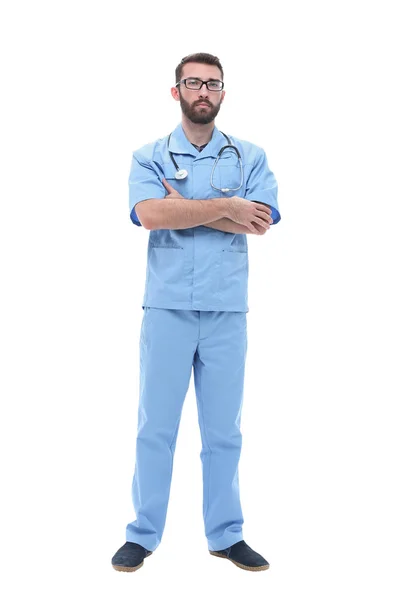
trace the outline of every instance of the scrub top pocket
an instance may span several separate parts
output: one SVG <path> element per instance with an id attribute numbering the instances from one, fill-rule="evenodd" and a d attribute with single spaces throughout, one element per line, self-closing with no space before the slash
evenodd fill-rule
<path id="1" fill-rule="evenodd" d="M 226 188 L 236 188 L 240 185 L 241 179 L 241 170 L 239 165 L 235 166 L 229 165 L 221 165 L 220 160 L 215 170 L 215 175 L 217 171 L 218 184 L 217 182 L 216 186 L 221 189 Z M 231 197 L 235 195 L 240 196 L 241 192 L 245 189 L 245 181 L 244 179 L 240 188 L 236 190 L 227 192 L 220 192 L 223 197 Z"/>
<path id="2" fill-rule="evenodd" d="M 162 275 L 162 283 L 166 285 L 168 284 L 181 283 L 184 277 L 184 250 L 180 248 L 162 247 L 151 247 L 151 265 L 155 272 Z"/>
<path id="3" fill-rule="evenodd" d="M 179 235 L 178 231 L 174 230 L 151 230 L 149 237 L 149 248 L 174 248 L 182 250 L 183 249 L 180 242 Z"/>
<path id="4" fill-rule="evenodd" d="M 162 307 L 170 302 L 180 304 L 189 302 L 190 298 L 190 282 L 189 269 L 190 265 L 187 259 L 187 253 L 183 248 L 150 246 L 148 257 L 146 291 L 144 303 L 146 305 Z"/>
<path id="5" fill-rule="evenodd" d="M 248 251 L 243 249 L 241 250 L 223 250 L 221 254 L 221 268 L 218 294 L 222 302 L 230 303 L 234 303 L 234 299 L 244 299 L 247 303 L 247 283 L 249 266 L 248 261 Z"/>

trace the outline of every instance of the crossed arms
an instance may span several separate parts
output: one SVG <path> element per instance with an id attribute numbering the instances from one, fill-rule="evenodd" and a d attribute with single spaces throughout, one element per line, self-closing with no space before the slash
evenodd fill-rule
<path id="1" fill-rule="evenodd" d="M 165 179 L 161 181 L 169 193 L 164 200 L 156 199 L 147 199 L 136 204 L 136 212 L 143 226 L 147 229 L 182 229 L 202 225 L 225 232 L 234 233 L 251 233 L 262 236 L 269 228 L 273 221 L 271 217 L 271 208 L 264 203 L 246 200 L 237 196 L 226 198 L 215 198 L 211 201 L 205 200 L 187 201 Z"/>

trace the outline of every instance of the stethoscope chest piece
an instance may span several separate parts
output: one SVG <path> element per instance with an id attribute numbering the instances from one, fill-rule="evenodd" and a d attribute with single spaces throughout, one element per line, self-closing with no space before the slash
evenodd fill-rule
<path id="1" fill-rule="evenodd" d="M 185 179 L 188 175 L 188 171 L 185 169 L 179 169 L 175 174 L 175 178 L 179 180 Z"/>

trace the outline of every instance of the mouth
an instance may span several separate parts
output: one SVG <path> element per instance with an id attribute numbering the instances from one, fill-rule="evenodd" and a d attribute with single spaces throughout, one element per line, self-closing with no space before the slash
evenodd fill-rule
<path id="1" fill-rule="evenodd" d="M 206 103 L 200 103 L 196 105 L 199 106 L 205 106 L 210 107 L 210 105 Z"/>

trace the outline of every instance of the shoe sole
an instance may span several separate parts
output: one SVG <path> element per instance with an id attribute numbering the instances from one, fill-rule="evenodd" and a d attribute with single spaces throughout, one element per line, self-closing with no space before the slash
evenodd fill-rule
<path id="1" fill-rule="evenodd" d="M 267 570 L 269 567 L 269 565 L 265 565 L 256 567 L 252 567 L 244 565 L 235 561 L 227 556 L 224 555 L 214 551 L 209 551 L 211 555 L 230 560 L 233 564 L 242 569 L 250 571 L 258 571 Z"/>
<path id="2" fill-rule="evenodd" d="M 143 566 L 144 562 L 144 559 L 141 563 L 136 566 L 132 567 L 125 566 L 119 565 L 112 565 L 115 570 L 125 572 L 131 572 L 136 571 Z M 148 558 L 152 553 L 153 552 L 149 552 L 145 558 Z"/>

